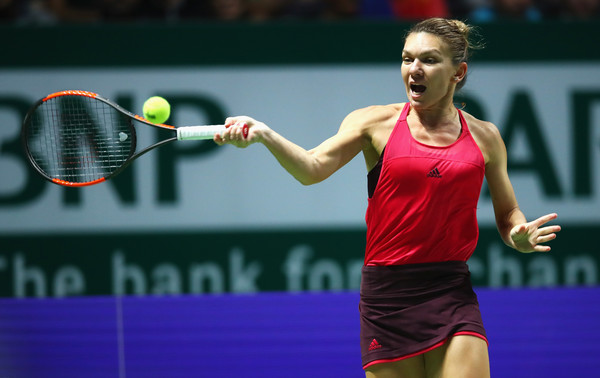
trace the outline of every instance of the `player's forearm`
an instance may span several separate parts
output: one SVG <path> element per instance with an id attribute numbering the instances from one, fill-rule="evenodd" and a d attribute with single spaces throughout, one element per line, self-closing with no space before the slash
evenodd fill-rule
<path id="1" fill-rule="evenodd" d="M 516 249 L 515 245 L 511 237 L 511 230 L 517 225 L 522 224 L 527 222 L 526 218 L 522 211 L 521 211 L 519 207 L 514 208 L 502 216 L 497 216 L 496 223 L 500 234 L 502 239 L 506 245 L 512 248 Z"/>
<path id="2" fill-rule="evenodd" d="M 318 162 L 312 153 L 288 140 L 272 130 L 265 130 L 261 136 L 260 141 L 271 153 L 277 160 L 283 168 L 301 183 L 304 185 L 310 185 L 322 181 L 317 168 Z"/>

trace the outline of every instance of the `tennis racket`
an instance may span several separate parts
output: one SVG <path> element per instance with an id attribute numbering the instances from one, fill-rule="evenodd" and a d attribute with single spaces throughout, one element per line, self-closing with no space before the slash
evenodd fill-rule
<path id="1" fill-rule="evenodd" d="M 22 126 L 22 138 L 26 155 L 36 171 L 49 181 L 62 186 L 79 187 L 97 184 L 116 176 L 136 159 L 155 148 L 177 140 L 197 140 L 212 139 L 216 133 L 222 133 L 225 129 L 225 125 L 215 125 L 176 127 L 164 124 L 155 124 L 122 108 L 115 103 L 93 92 L 74 90 L 68 90 L 51 94 L 37 101 L 27 113 Z M 136 134 L 136 127 L 149 126 L 171 131 L 167 137 L 152 145 L 138 150 Z M 242 130 L 244 138 L 248 133 L 248 127 L 244 126 Z"/>

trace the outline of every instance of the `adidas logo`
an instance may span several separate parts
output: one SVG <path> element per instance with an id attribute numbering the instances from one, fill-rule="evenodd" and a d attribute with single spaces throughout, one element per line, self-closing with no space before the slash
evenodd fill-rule
<path id="1" fill-rule="evenodd" d="M 382 345 L 379 344 L 376 339 L 373 339 L 373 340 L 370 345 L 368 350 L 371 351 L 376 350 L 382 348 Z"/>
<path id="2" fill-rule="evenodd" d="M 442 176 L 439 171 L 437 167 L 436 167 L 427 174 L 427 177 L 442 178 Z"/>

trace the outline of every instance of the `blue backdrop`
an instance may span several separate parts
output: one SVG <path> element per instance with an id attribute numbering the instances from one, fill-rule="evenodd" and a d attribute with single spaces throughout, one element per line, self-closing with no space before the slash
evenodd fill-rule
<path id="1" fill-rule="evenodd" d="M 97 297 L 58 299 L 0 299 L 0 376 L 20 377 L 309 377 L 317 374 L 323 377 L 363 377 L 358 346 L 358 293 L 298 294 L 269 293 L 253 295 L 151 297 Z M 600 288 L 576 288 L 578 289 L 477 290 L 489 338 L 493 377 L 593 377 L 600 371 Z"/>

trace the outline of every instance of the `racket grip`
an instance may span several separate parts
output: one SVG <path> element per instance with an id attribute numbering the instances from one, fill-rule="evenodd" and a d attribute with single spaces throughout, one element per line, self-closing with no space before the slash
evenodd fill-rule
<path id="1" fill-rule="evenodd" d="M 212 139 L 216 133 L 222 134 L 226 129 L 225 125 L 208 125 L 206 126 L 192 126 L 180 127 L 176 129 L 177 133 L 177 140 L 201 140 Z M 244 124 L 242 130 L 244 138 L 247 138 L 249 129 L 247 125 Z"/>
<path id="2" fill-rule="evenodd" d="M 222 133 L 226 130 L 224 125 L 208 125 L 206 126 L 192 126 L 180 127 L 176 129 L 177 133 L 177 140 L 201 140 L 212 139 L 216 133 Z"/>

